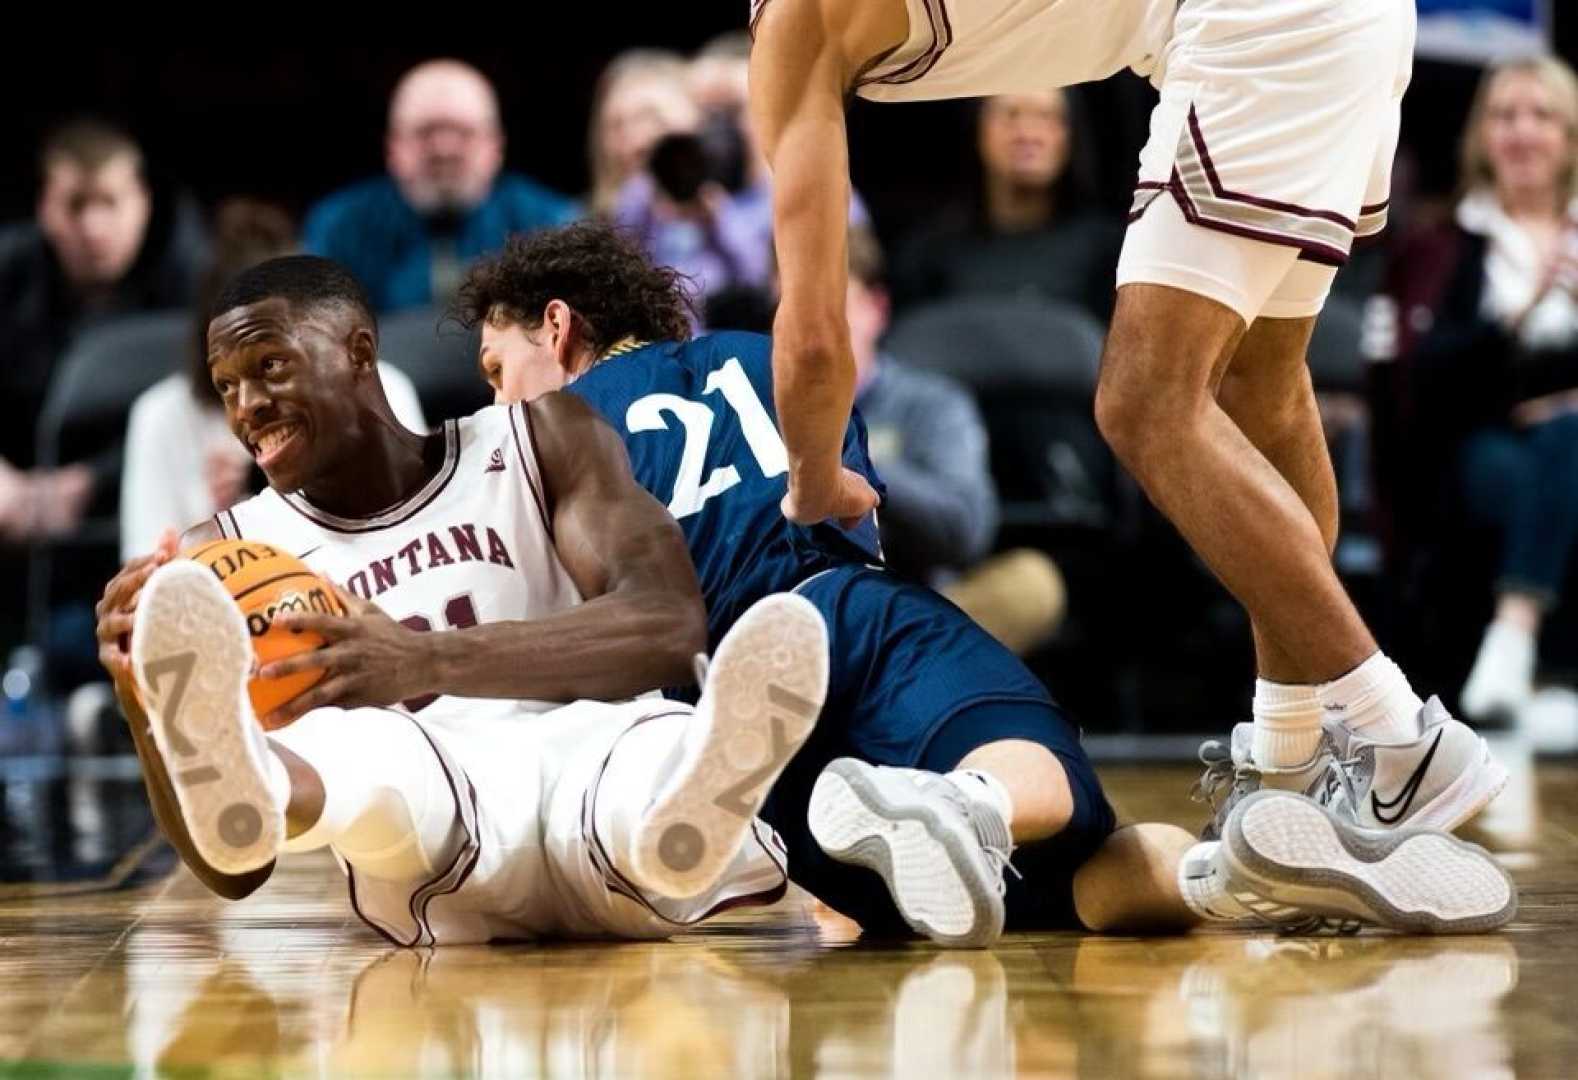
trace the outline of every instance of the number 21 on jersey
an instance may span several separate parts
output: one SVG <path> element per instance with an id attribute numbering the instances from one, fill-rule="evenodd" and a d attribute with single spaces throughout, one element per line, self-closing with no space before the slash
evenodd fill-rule
<path id="1" fill-rule="evenodd" d="M 714 422 L 714 412 L 706 404 L 666 393 L 654 393 L 638 399 L 628 407 L 625 422 L 630 433 L 669 430 L 666 412 L 682 424 L 685 440 L 668 510 L 678 520 L 695 513 L 709 500 L 740 483 L 740 474 L 734 465 L 721 465 L 702 477 Z M 762 475 L 768 479 L 788 472 L 787 453 L 781 437 L 737 358 L 730 358 L 722 367 L 710 373 L 704 387 L 704 395 L 718 394 L 737 417 L 743 435 Z"/>

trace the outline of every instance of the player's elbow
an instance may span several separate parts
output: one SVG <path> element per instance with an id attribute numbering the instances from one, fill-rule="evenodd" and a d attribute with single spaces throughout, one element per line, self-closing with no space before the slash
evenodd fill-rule
<path id="1" fill-rule="evenodd" d="M 823 382 L 853 375 L 853 360 L 848 337 L 848 325 L 842 313 L 823 305 L 810 305 L 796 313 L 782 312 L 774 327 L 774 369 L 793 381 Z"/>
<path id="2" fill-rule="evenodd" d="M 696 655 L 707 653 L 707 624 L 705 608 L 698 594 L 693 602 L 675 605 L 672 612 L 671 625 L 665 641 L 668 654 L 668 665 L 676 676 L 673 685 L 687 685 L 694 677 L 693 661 Z"/>
<path id="3" fill-rule="evenodd" d="M 693 582 L 682 584 L 666 582 L 648 586 L 630 594 L 629 618 L 626 625 L 630 633 L 638 639 L 650 666 L 646 671 L 655 686 L 687 686 L 694 678 L 694 657 L 707 651 L 707 624 L 706 611 L 699 588 Z"/>

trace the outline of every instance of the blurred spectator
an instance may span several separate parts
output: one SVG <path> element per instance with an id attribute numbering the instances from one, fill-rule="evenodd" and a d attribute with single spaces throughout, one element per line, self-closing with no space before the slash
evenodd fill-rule
<path id="1" fill-rule="evenodd" d="M 1432 464 L 1456 460 L 1459 504 L 1473 523 L 1495 530 L 1499 546 L 1496 608 L 1461 696 L 1462 709 L 1471 718 L 1516 711 L 1531 698 L 1542 618 L 1560 599 L 1578 541 L 1578 82 L 1569 66 L 1552 57 L 1505 62 L 1486 73 L 1477 94 L 1462 143 L 1463 192 L 1452 221 L 1409 238 L 1397 257 L 1390 288 L 1401 353 L 1410 361 L 1420 416 L 1447 449 Z"/>
<path id="2" fill-rule="evenodd" d="M 208 372 L 206 338 L 209 306 L 229 279 L 257 263 L 295 250 L 295 228 L 284 210 L 247 199 L 232 199 L 221 206 L 215 218 L 215 259 L 201 279 L 185 369 L 161 380 L 138 397 L 130 412 L 120 495 L 121 548 L 123 560 L 151 551 L 164 529 L 185 529 L 238 502 L 260 486 L 249 455 L 231 432 Z M 395 416 L 413 430 L 427 430 L 411 380 L 386 363 L 380 371 Z"/>
<path id="3" fill-rule="evenodd" d="M 941 375 L 910 368 L 880 350 L 878 343 L 888 324 L 889 304 L 883 284 L 881 251 L 870 229 L 855 228 L 849 233 L 850 275 L 847 312 L 857 373 L 857 406 L 866 423 L 872 458 L 888 487 L 879 517 L 885 556 L 896 572 L 936 585 L 987 630 L 1017 652 L 1027 652 L 1053 633 L 1064 611 L 1064 589 L 1053 561 L 1038 551 L 1019 550 L 985 560 L 996 533 L 1000 509 L 989 467 L 987 433 L 972 396 L 963 386 Z"/>
<path id="4" fill-rule="evenodd" d="M 588 209 L 596 215 L 611 216 L 625 185 L 641 173 L 655 144 L 666 135 L 678 132 L 696 133 L 700 124 L 700 113 L 687 88 L 685 61 L 677 54 L 664 49 L 631 49 L 612 58 L 600 77 L 593 98 L 588 144 L 592 185 L 588 198 Z"/>
<path id="5" fill-rule="evenodd" d="M 310 211 L 303 231 L 306 250 L 340 261 L 358 277 L 381 313 L 447 301 L 458 286 L 466 264 L 473 258 L 501 247 L 508 234 L 559 224 L 577 216 L 574 202 L 518 174 L 503 172 L 505 141 L 497 98 L 489 81 L 476 69 L 456 60 L 431 60 L 412 69 L 399 82 L 391 98 L 386 139 L 386 174 L 330 195 Z"/>
<path id="6" fill-rule="evenodd" d="M 978 125 L 978 147 L 982 168 L 979 194 L 975 205 L 945 214 L 935 226 L 917 233 L 895 256 L 893 274 L 894 301 L 901 306 L 959 293 L 1012 294 L 1026 292 L 1079 304 L 1105 322 L 1111 313 L 1117 260 L 1122 242 L 1122 222 L 1082 210 L 1080 188 L 1071 165 L 1074 147 L 1068 95 L 1061 90 L 991 97 L 981 102 Z"/>
<path id="7" fill-rule="evenodd" d="M 207 245 L 195 207 L 177 198 L 157 199 L 147 179 L 142 150 L 126 132 L 94 120 L 70 122 L 47 137 L 39 153 L 40 185 L 36 221 L 0 229 L 0 486 L 0 540 L 18 542 L 72 531 L 96 489 L 114 478 L 119 456 L 47 470 L 34 469 L 37 423 L 56 364 L 75 333 L 90 322 L 133 312 L 183 306 L 189 301 Z"/>
<path id="8" fill-rule="evenodd" d="M 633 234 L 656 263 L 675 267 L 692 280 L 708 324 L 738 326 L 712 317 L 716 299 L 720 313 L 736 310 L 739 304 L 770 297 L 774 269 L 770 177 L 751 132 L 745 105 L 750 39 L 743 30 L 720 36 L 703 47 L 684 72 L 683 89 L 691 97 L 693 114 L 667 132 L 650 147 L 643 169 L 628 179 L 618 193 L 610 213 L 614 221 Z M 870 219 L 857 194 L 852 198 L 851 225 L 865 226 Z"/>

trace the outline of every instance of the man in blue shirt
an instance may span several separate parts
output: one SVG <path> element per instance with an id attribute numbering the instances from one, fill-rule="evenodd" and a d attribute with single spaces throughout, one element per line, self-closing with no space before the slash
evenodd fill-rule
<path id="1" fill-rule="evenodd" d="M 455 60 L 435 60 L 418 65 L 403 77 L 391 98 L 386 146 L 387 175 L 353 185 L 325 198 L 310 211 L 303 230 L 306 250 L 344 264 L 362 282 L 379 312 L 387 312 L 445 302 L 453 296 L 468 262 L 502 247 L 507 235 L 564 223 L 579 215 L 575 202 L 517 174 L 502 172 L 505 142 L 496 95 L 489 81 L 478 70 Z"/>

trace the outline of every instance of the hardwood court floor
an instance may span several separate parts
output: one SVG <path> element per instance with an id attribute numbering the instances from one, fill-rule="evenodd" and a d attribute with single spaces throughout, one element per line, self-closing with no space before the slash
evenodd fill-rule
<path id="1" fill-rule="evenodd" d="M 943 952 L 925 945 L 858 946 L 845 926 L 794 901 L 662 944 L 507 946 L 409 952 L 387 947 L 350 914 L 339 874 L 326 858 L 286 861 L 265 890 L 237 905 L 214 900 L 184 872 L 136 891 L 0 900 L 0 1075 L 645 1076 L 702 1077 L 852 1076 L 1309 1077 L 1569 1077 L 1578 1075 L 1578 766 L 1525 768 L 1481 828 L 1481 838 L 1503 853 L 1522 887 L 1522 913 L 1512 930 L 1487 937 L 1300 939 L 1212 931 L 1171 939 L 1100 938 L 1073 934 L 1009 935 L 994 952 Z M 1183 796 L 1194 769 L 1126 766 L 1102 769 L 1125 817 L 1198 822 Z"/>

